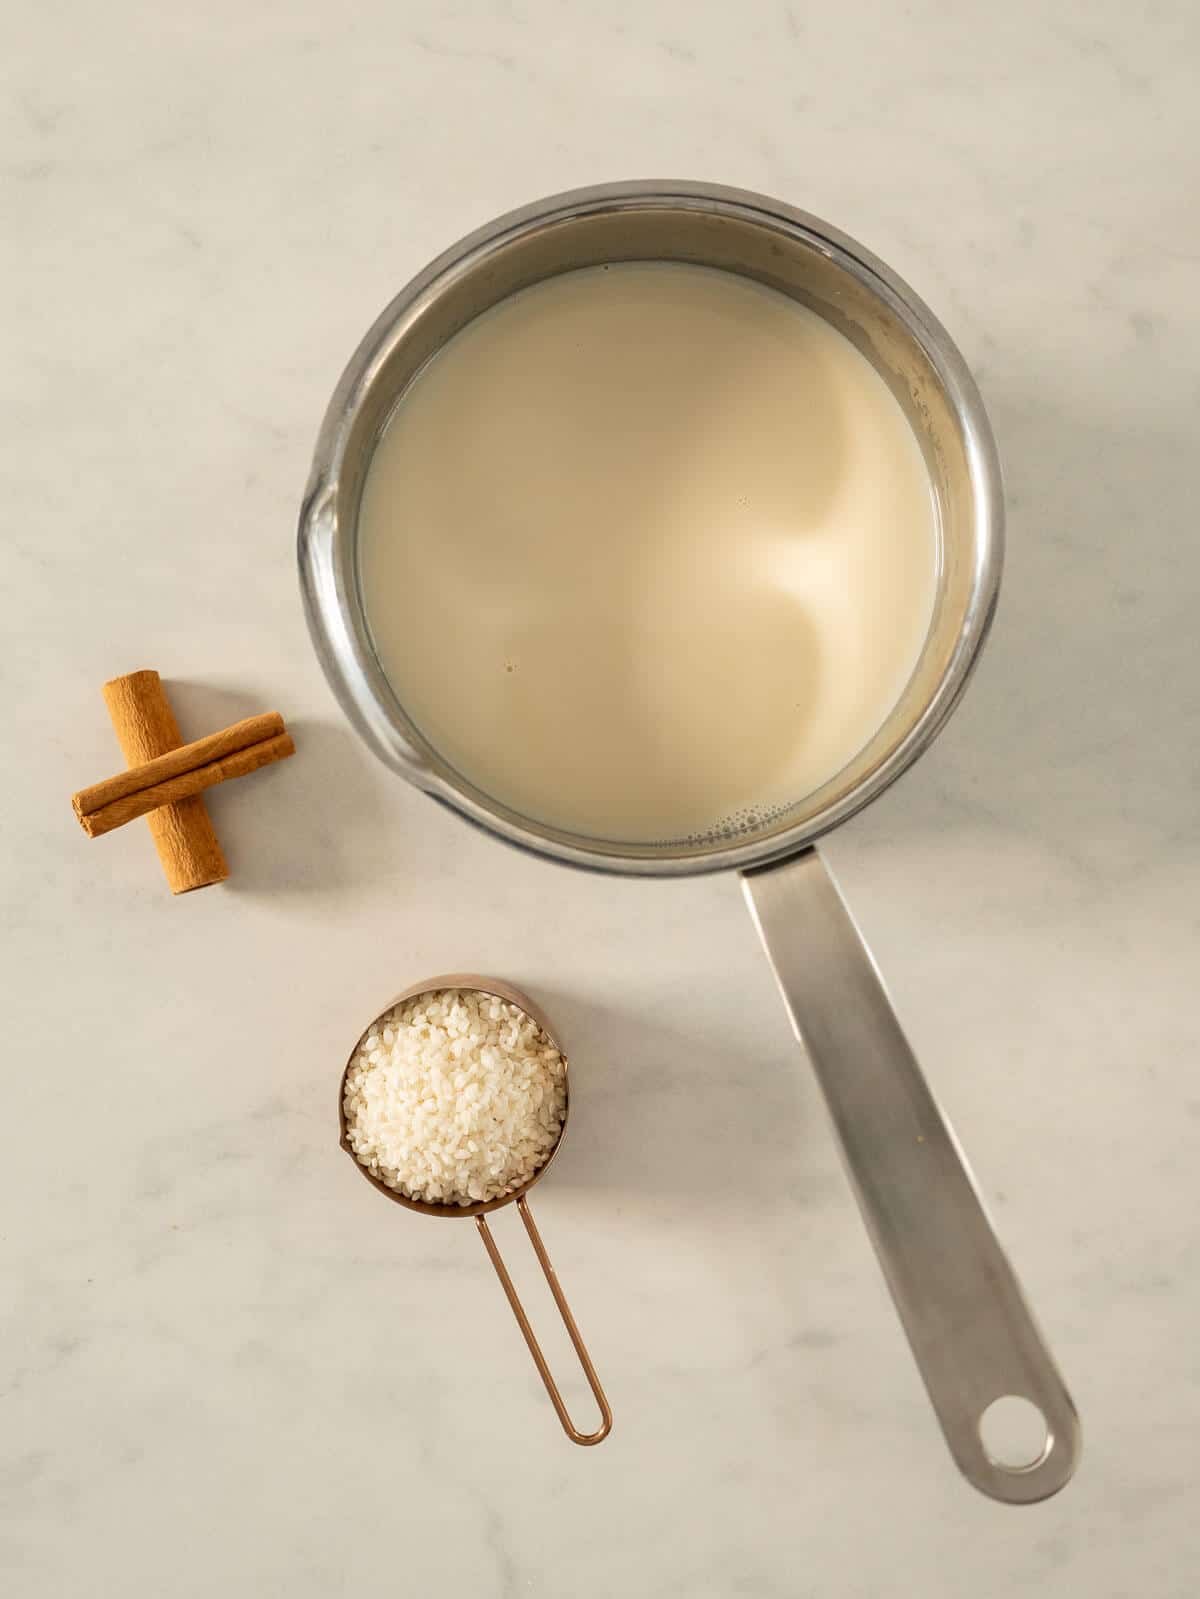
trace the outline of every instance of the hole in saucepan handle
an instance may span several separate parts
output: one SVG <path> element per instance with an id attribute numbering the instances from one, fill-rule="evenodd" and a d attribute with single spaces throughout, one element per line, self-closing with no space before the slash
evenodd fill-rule
<path id="1" fill-rule="evenodd" d="M 1041 1410 L 1029 1400 L 1009 1393 L 992 1401 L 980 1416 L 978 1428 L 985 1453 L 992 1464 L 1003 1470 L 1017 1472 L 1032 1470 L 1046 1460 L 1055 1439 Z"/>

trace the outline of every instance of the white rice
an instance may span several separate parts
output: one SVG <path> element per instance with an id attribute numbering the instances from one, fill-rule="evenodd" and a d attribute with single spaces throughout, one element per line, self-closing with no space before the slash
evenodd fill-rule
<path id="1" fill-rule="evenodd" d="M 566 1109 L 565 1059 L 534 1020 L 514 1005 L 480 992 L 451 990 L 425 994 L 394 1008 L 376 1021 L 360 1041 L 346 1076 L 344 1106 L 348 1139 L 357 1158 L 375 1178 L 408 1197 L 426 1202 L 465 1205 L 504 1197 L 525 1184 L 547 1160 L 558 1142 Z"/>

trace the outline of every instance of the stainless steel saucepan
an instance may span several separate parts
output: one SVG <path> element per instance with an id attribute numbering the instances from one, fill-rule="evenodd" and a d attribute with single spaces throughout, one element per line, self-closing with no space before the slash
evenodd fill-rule
<path id="1" fill-rule="evenodd" d="M 309 626 L 326 675 L 347 714 L 369 746 L 395 771 L 469 820 L 520 847 L 570 864 L 615 873 L 667 877 L 729 869 L 737 871 L 791 1020 L 818 1074 L 859 1203 L 953 1458 L 972 1485 L 1002 1501 L 1033 1503 L 1061 1489 L 1074 1469 L 1081 1443 L 1076 1412 L 988 1218 L 956 1141 L 919 1069 L 862 937 L 815 848 L 816 840 L 881 794 L 932 741 L 961 695 L 989 626 L 1002 566 L 1003 495 L 993 439 L 977 389 L 947 333 L 908 287 L 858 243 L 810 216 L 758 195 L 690 182 L 611 184 L 560 195 L 500 218 L 448 250 L 403 290 L 371 328 L 342 376 L 321 429 L 300 522 L 299 559 Z M 426 361 L 468 321 L 511 293 L 567 269 L 628 260 L 675 260 L 730 270 L 778 289 L 822 315 L 866 355 L 902 404 L 921 445 L 934 490 L 941 538 L 935 615 L 916 668 L 896 708 L 854 760 L 822 788 L 730 835 L 637 846 L 568 834 L 513 812 L 473 786 L 421 737 L 379 666 L 364 619 L 356 549 L 358 508 L 371 451 L 400 394 Z M 1042 1447 L 1016 1466 L 993 1457 L 980 1432 L 984 1412 L 1007 1395 L 1033 1403 L 1045 1423 Z"/>

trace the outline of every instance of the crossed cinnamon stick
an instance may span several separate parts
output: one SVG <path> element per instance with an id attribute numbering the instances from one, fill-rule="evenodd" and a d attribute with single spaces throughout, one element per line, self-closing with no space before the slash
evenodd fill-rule
<path id="1" fill-rule="evenodd" d="M 74 794 L 72 804 L 83 830 L 96 838 L 141 816 L 147 816 L 172 893 L 181 893 L 225 879 L 230 873 L 201 797 L 203 790 L 292 755 L 296 747 L 277 712 L 254 716 L 194 742 L 181 744 L 178 726 L 157 672 L 143 671 L 113 680 L 104 687 L 105 699 L 130 769 Z"/>

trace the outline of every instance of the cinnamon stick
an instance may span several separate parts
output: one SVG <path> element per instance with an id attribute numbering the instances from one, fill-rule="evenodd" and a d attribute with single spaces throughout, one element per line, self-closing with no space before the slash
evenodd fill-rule
<path id="1" fill-rule="evenodd" d="M 221 754 L 216 758 L 178 771 L 156 782 L 147 780 L 165 763 L 173 763 L 187 752 L 221 740 L 224 734 L 214 735 L 97 785 L 74 796 L 73 805 L 86 834 L 96 838 L 169 803 L 175 803 L 228 780 L 243 776 L 296 753 L 292 737 L 285 731 Z M 93 796 L 121 783 L 123 777 L 135 780 L 134 790 L 97 805 Z M 272 720 L 268 717 L 250 720 Z"/>
<path id="2" fill-rule="evenodd" d="M 202 797 L 196 794 L 148 812 L 147 821 L 172 893 L 180 894 L 227 879 L 229 870 Z M 176 720 L 157 671 L 139 671 L 104 684 L 104 698 L 125 758 L 131 766 L 140 765 L 179 747 L 182 741 Z"/>
<path id="3" fill-rule="evenodd" d="M 71 802 L 88 836 L 97 837 L 164 804 L 177 801 L 223 781 L 243 775 L 294 753 L 294 745 L 286 730 L 281 716 L 275 712 L 251 717 L 217 733 L 209 735 L 76 793 Z"/>

